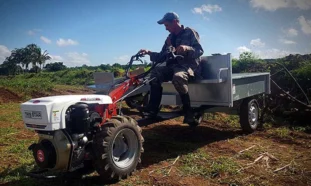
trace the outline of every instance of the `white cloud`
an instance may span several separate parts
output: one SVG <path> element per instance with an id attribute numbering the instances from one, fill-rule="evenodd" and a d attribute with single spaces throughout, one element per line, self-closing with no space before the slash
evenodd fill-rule
<path id="1" fill-rule="evenodd" d="M 49 55 L 51 58 L 51 60 L 49 61 L 54 62 L 63 62 L 64 60 L 61 56 L 57 55 Z"/>
<path id="2" fill-rule="evenodd" d="M 219 12 L 222 11 L 222 8 L 218 5 L 203 4 L 203 5 L 200 6 L 202 7 L 196 7 L 191 10 L 194 14 L 197 14 L 204 15 L 204 13 L 208 13 L 211 14 L 215 12 Z M 206 16 L 205 18 L 207 19 Z"/>
<path id="3" fill-rule="evenodd" d="M 66 53 L 67 57 L 66 56 L 66 61 L 64 61 L 66 65 L 71 66 L 81 66 L 85 64 L 88 65 L 90 65 L 90 60 L 88 59 L 88 55 L 85 53 L 79 54 L 81 53 L 75 52 L 69 52 L 71 53 Z"/>
<path id="4" fill-rule="evenodd" d="M 279 42 L 283 43 L 284 44 L 296 44 L 296 42 L 294 41 L 282 38 L 278 40 L 280 41 Z"/>
<path id="5" fill-rule="evenodd" d="M 269 11 L 274 11 L 278 9 L 285 8 L 297 8 L 305 10 L 307 10 L 311 8 L 311 1 L 309 0 L 251 0 L 250 3 L 253 8 L 262 8 Z"/>
<path id="6" fill-rule="evenodd" d="M 26 33 L 29 35 L 34 35 L 36 33 L 34 31 L 30 30 Z"/>
<path id="7" fill-rule="evenodd" d="M 305 16 L 300 16 L 298 19 L 299 22 L 301 26 L 301 31 L 302 29 L 303 33 L 307 34 L 311 34 L 311 20 L 307 20 L 303 17 Z"/>
<path id="8" fill-rule="evenodd" d="M 11 54 L 10 50 L 5 46 L 4 45 L 0 45 L 0 64 L 2 64 L 4 62 L 5 58 L 10 56 Z"/>
<path id="9" fill-rule="evenodd" d="M 272 48 L 274 49 L 262 50 L 255 51 L 253 52 L 261 58 L 264 59 L 271 59 L 280 58 L 290 55 L 288 54 L 293 54 L 298 52 L 295 52 L 283 50 Z"/>
<path id="10" fill-rule="evenodd" d="M 298 8 L 306 10 L 311 8 L 311 1 L 309 0 L 295 0 L 296 5 Z"/>
<path id="11" fill-rule="evenodd" d="M 50 44 L 51 42 L 51 40 L 43 36 L 41 36 L 40 39 L 45 43 Z"/>
<path id="12" fill-rule="evenodd" d="M 237 48 L 237 50 L 240 54 L 244 52 L 251 52 L 251 49 L 250 49 L 245 46 L 241 46 Z"/>
<path id="13" fill-rule="evenodd" d="M 51 58 L 50 62 L 63 62 L 63 64 L 69 67 L 73 67 L 85 65 L 91 65 L 90 60 L 88 58 L 88 54 L 84 53 L 72 52 L 68 52 L 70 53 L 66 53 L 64 57 L 57 55 L 50 55 L 52 59 Z"/>
<path id="14" fill-rule="evenodd" d="M 61 39 L 57 40 L 57 45 L 60 46 L 65 46 L 74 45 L 78 45 L 79 43 L 78 42 L 71 39 L 66 39 L 68 40 L 60 38 Z"/>
<path id="15" fill-rule="evenodd" d="M 240 53 L 236 55 L 237 54 L 233 54 L 233 58 L 237 58 L 238 60 L 240 54 L 244 52 L 251 52 L 256 56 L 259 58 L 264 59 L 270 59 L 281 58 L 287 56 L 291 54 L 296 54 L 300 52 L 297 52 L 291 51 L 276 49 L 276 48 L 260 50 L 255 50 L 251 51 L 251 50 L 244 46 L 240 46 L 242 47 L 238 47 L 237 49 L 239 52 Z"/>
<path id="16" fill-rule="evenodd" d="M 39 29 L 31 29 L 33 30 L 28 30 L 27 33 L 29 35 L 34 35 L 38 32 L 41 32 L 43 30 Z"/>
<path id="17" fill-rule="evenodd" d="M 282 29 L 283 33 L 287 36 L 289 37 L 293 37 L 298 35 L 298 31 L 297 30 L 293 28 L 288 28 L 290 29 Z"/>
<path id="18" fill-rule="evenodd" d="M 123 56 L 116 57 L 114 58 L 115 62 L 113 63 L 125 64 L 130 61 L 130 56 L 128 55 L 121 55 Z"/>
<path id="19" fill-rule="evenodd" d="M 287 0 L 272 0 L 274 1 L 266 0 L 251 0 L 250 2 L 252 7 L 257 8 L 262 8 L 266 10 L 272 11 L 276 11 L 274 10 L 281 8 L 285 8 L 289 6 L 289 1 Z"/>
<path id="20" fill-rule="evenodd" d="M 264 47 L 265 45 L 265 43 L 260 40 L 262 39 L 258 38 L 256 39 L 251 40 L 250 44 L 255 47 Z"/>

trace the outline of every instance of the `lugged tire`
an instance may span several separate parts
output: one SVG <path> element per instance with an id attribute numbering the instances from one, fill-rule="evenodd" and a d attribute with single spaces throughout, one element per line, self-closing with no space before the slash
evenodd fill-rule
<path id="1" fill-rule="evenodd" d="M 143 142 L 144 140 L 141 134 L 142 131 L 135 120 L 127 116 L 114 116 L 100 128 L 94 137 L 93 144 L 93 149 L 95 157 L 95 168 L 99 175 L 104 179 L 110 180 L 121 179 L 127 178 L 135 170 L 137 165 L 141 160 L 141 154 L 143 151 Z M 120 157 L 124 154 L 124 155 L 129 157 L 130 161 L 123 166 L 115 159 L 116 157 L 114 151 L 119 152 L 115 149 L 123 149 L 120 147 L 127 148 L 121 145 L 127 144 L 131 147 L 127 149 L 125 154 L 123 153 Z M 123 161 L 126 162 L 126 160 Z"/>

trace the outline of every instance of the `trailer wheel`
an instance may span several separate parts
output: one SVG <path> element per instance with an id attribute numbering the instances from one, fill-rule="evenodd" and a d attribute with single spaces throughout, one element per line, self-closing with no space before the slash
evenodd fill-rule
<path id="1" fill-rule="evenodd" d="M 141 94 L 134 96 L 126 98 L 125 97 L 125 101 L 127 105 L 128 106 L 132 109 L 135 109 L 142 106 L 143 105 L 147 105 L 148 101 L 148 93 L 146 94 Z"/>
<path id="2" fill-rule="evenodd" d="M 129 117 L 125 116 L 116 116 L 111 118 L 108 122 L 101 126 L 96 134 L 95 134 L 93 142 L 93 150 L 95 157 L 95 169 L 103 179 L 114 180 L 118 180 L 126 178 L 135 170 L 137 165 L 141 160 L 140 160 L 143 149 L 142 144 L 144 140 L 141 134 L 141 128 L 137 124 L 135 120 Z"/>
<path id="3" fill-rule="evenodd" d="M 241 104 L 240 109 L 240 123 L 242 130 L 248 133 L 252 133 L 253 132 L 258 128 L 260 124 L 259 119 L 259 108 L 256 99 L 244 99 Z"/>
<path id="4" fill-rule="evenodd" d="M 197 111 L 195 112 L 194 113 L 194 117 L 195 121 L 191 123 L 189 123 L 187 124 L 191 127 L 195 127 L 199 125 L 203 119 L 204 113 L 203 111 Z"/>

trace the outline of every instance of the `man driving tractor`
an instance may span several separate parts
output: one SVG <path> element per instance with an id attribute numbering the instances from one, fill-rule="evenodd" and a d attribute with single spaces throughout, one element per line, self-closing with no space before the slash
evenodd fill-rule
<path id="1" fill-rule="evenodd" d="M 188 82 L 189 78 L 193 78 L 196 76 L 200 76 L 200 68 L 199 70 L 200 57 L 204 52 L 199 41 L 199 34 L 195 30 L 188 27 L 185 28 L 179 21 L 179 16 L 174 12 L 167 12 L 162 19 L 157 22 L 159 24 L 164 24 L 166 30 L 170 32 L 162 48 L 161 52 L 155 52 L 145 49 L 141 49 L 140 53 L 150 55 L 150 60 L 156 63 L 166 61 L 168 51 L 173 51 L 177 55 L 183 55 L 182 59 L 178 58 L 168 61 L 167 62 L 166 66 L 160 66 L 151 71 L 151 79 L 155 77 L 155 79 L 150 82 L 150 100 L 143 112 L 144 116 L 148 118 L 155 119 L 159 111 L 159 107 L 162 96 L 162 82 L 171 81 L 179 94 L 183 105 L 184 120 L 183 123 L 193 123 L 195 120 L 191 107 L 190 99 L 188 91 Z"/>

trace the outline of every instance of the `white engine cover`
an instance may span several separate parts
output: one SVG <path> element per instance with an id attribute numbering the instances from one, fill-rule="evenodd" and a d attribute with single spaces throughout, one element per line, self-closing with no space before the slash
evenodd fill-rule
<path id="1" fill-rule="evenodd" d="M 38 98 L 32 99 L 26 102 L 21 104 L 21 108 L 22 116 L 26 128 L 38 130 L 50 131 L 62 129 L 65 129 L 66 127 L 65 119 L 66 111 L 70 106 L 76 103 L 80 102 L 88 104 L 111 104 L 112 100 L 110 96 L 93 94 L 94 95 L 72 95 L 54 96 Z"/>

